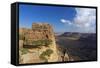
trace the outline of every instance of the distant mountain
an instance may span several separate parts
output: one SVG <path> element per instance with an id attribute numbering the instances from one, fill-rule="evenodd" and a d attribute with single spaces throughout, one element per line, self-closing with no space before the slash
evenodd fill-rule
<path id="1" fill-rule="evenodd" d="M 77 36 L 81 38 L 94 37 L 96 37 L 96 33 L 84 33 L 72 32 L 66 32 L 58 36 L 70 37 L 74 37 Z"/>
<path id="2" fill-rule="evenodd" d="M 86 41 L 90 41 L 90 40 L 94 42 L 96 39 L 96 34 L 94 33 L 90 33 L 88 34 L 82 34 L 82 35 L 79 40 Z"/>
<path id="3" fill-rule="evenodd" d="M 55 34 L 54 32 L 55 36 L 59 36 L 63 34 L 63 32 L 55 32 Z"/>
<path id="4" fill-rule="evenodd" d="M 74 32 L 66 32 L 61 35 L 59 36 L 71 36 L 76 35 L 80 35 L 80 33 Z"/>

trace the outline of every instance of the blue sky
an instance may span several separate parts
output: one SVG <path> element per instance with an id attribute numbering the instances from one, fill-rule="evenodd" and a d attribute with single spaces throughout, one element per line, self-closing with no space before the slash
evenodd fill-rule
<path id="1" fill-rule="evenodd" d="M 77 12 L 77 9 L 73 7 L 60 7 L 54 6 L 56 7 L 52 6 L 54 7 L 50 6 L 46 6 L 32 5 L 19 5 L 19 24 L 20 28 L 30 28 L 32 27 L 32 23 L 37 22 L 37 23 L 42 22 L 46 22 L 52 25 L 55 32 L 95 32 L 95 25 L 96 24 L 92 24 L 92 28 L 93 26 L 94 28 L 89 29 L 88 31 L 82 28 L 86 28 L 88 27 L 84 27 L 82 24 L 81 26 L 79 22 L 78 24 L 77 21 L 81 21 L 80 19 L 78 19 L 78 15 L 79 17 L 85 16 L 83 15 L 80 16 L 79 11 L 80 11 L 79 9 Z M 82 20 L 82 21 L 84 21 L 83 23 L 86 22 L 87 26 L 91 24 L 88 24 L 88 22 L 83 20 L 83 19 L 81 18 Z M 82 11 L 80 12 L 84 11 L 85 10 L 80 10 Z M 94 19 L 94 22 L 93 23 L 96 21 Z M 83 9 L 87 10 L 84 8 L 83 8 Z M 79 24 L 80 27 L 78 27 Z M 90 12 L 89 10 L 88 12 Z M 86 13 L 85 14 L 86 16 Z"/>

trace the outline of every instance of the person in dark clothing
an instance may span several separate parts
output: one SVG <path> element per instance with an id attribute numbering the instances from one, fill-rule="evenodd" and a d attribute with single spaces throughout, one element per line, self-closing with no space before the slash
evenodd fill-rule
<path id="1" fill-rule="evenodd" d="M 64 59 L 65 57 L 66 49 L 63 49 L 62 52 L 62 57 L 61 55 L 62 61 L 66 61 Z"/>

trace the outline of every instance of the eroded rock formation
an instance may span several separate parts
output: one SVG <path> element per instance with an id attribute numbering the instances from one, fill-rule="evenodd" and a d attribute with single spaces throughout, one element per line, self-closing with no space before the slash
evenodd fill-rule
<path id="1" fill-rule="evenodd" d="M 32 27 L 31 29 L 22 28 L 24 29 L 20 28 L 19 31 L 19 50 L 20 48 L 19 53 L 19 59 L 20 57 L 19 62 L 20 64 L 29 63 L 34 63 L 49 62 L 57 62 L 58 60 L 58 56 L 55 40 L 54 33 L 51 25 L 46 23 L 42 23 L 36 24 L 38 23 L 34 23 L 33 22 Z"/>

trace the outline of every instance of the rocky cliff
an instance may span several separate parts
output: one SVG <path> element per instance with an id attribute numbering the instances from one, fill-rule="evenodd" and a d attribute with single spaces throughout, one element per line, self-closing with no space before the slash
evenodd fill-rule
<path id="1" fill-rule="evenodd" d="M 19 62 L 20 64 L 29 63 L 39 63 L 44 62 L 42 63 L 47 62 L 57 62 L 58 60 L 58 53 L 55 41 L 54 33 L 51 25 L 46 23 L 42 23 L 36 24 L 38 23 L 34 23 L 33 22 L 32 27 L 31 29 L 24 28 L 20 28 L 19 31 Z"/>

